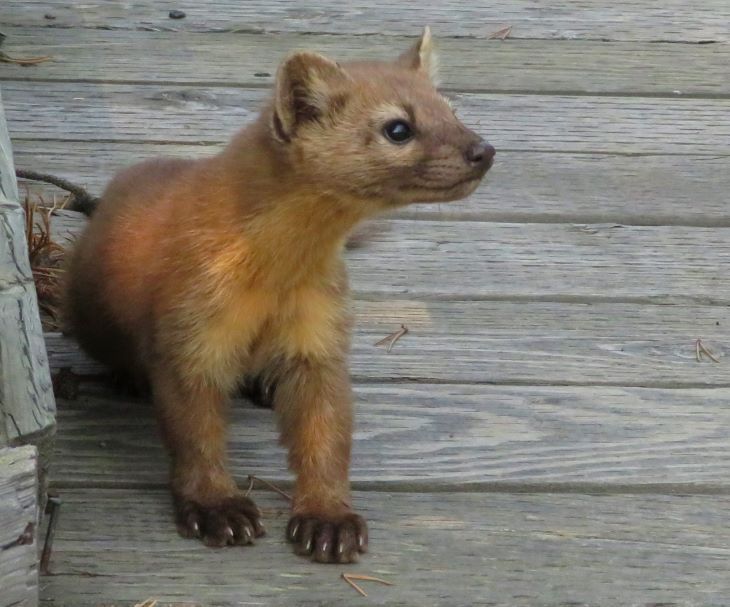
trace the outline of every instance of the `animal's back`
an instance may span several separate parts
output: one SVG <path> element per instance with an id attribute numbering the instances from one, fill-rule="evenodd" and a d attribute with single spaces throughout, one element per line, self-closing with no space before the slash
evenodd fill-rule
<path id="1" fill-rule="evenodd" d="M 100 361 L 120 371 L 137 373 L 133 361 L 137 359 L 139 325 L 149 313 L 151 289 L 160 270 L 164 256 L 164 227 L 174 205 L 174 189 L 183 185 L 177 181 L 195 161 L 167 158 L 159 158 L 140 163 L 118 173 L 106 189 L 89 225 L 74 247 L 67 273 L 65 316 L 68 327 L 86 351 Z"/>

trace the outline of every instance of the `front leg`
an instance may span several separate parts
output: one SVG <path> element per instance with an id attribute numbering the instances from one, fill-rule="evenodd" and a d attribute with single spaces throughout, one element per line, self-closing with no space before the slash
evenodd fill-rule
<path id="1" fill-rule="evenodd" d="M 294 544 L 297 554 L 310 555 L 317 562 L 349 563 L 357 560 L 358 554 L 366 551 L 368 540 L 365 521 L 353 512 L 350 505 L 349 468 L 353 421 L 351 389 L 345 357 L 326 358 L 298 356 L 289 360 L 278 380 L 274 394 L 275 410 L 279 416 L 282 441 L 289 449 L 289 463 L 296 476 L 293 511 L 287 530 L 287 539 Z"/>
<path id="2" fill-rule="evenodd" d="M 170 365 L 158 362 L 151 375 L 153 392 L 160 429 L 171 456 L 171 483 L 178 531 L 185 537 L 198 537 L 207 545 L 215 547 L 236 544 L 249 544 L 264 533 L 260 511 L 253 502 L 239 490 L 226 465 L 226 398 L 224 393 L 204 378 L 188 375 L 185 379 Z"/>

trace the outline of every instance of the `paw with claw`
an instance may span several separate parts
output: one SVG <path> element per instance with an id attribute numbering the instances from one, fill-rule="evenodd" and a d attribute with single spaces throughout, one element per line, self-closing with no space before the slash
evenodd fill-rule
<path id="1" fill-rule="evenodd" d="M 242 545 L 253 544 L 255 539 L 265 534 L 264 526 L 261 521 L 261 512 L 252 500 L 242 495 L 224 498 L 219 502 L 212 505 L 203 505 L 190 499 L 179 497 L 175 499 L 176 523 L 178 531 L 185 538 L 199 538 L 209 547 L 222 547 L 228 545 Z"/>
<path id="2" fill-rule="evenodd" d="M 312 560 L 322 563 L 349 563 L 358 562 L 359 554 L 367 552 L 368 542 L 368 534 L 366 522 L 362 517 L 353 513 L 348 513 L 341 517 L 331 518 L 323 516 L 301 514 L 295 515 L 290 519 L 287 529 L 287 540 L 294 544 L 295 553 L 304 556 L 309 556 Z"/>

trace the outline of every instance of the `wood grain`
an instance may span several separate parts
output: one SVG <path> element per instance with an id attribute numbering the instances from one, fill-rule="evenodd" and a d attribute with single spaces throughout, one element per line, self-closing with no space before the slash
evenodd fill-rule
<path id="1" fill-rule="evenodd" d="M 14 448 L 0 448 L 0 607 L 38 607 L 38 571 L 37 564 L 39 527 L 37 494 L 38 486 L 37 453 L 35 447 L 25 446 Z"/>
<path id="2" fill-rule="evenodd" d="M 727 203 L 727 193 L 730 189 L 729 158 L 722 156 L 653 155 L 638 157 L 611 154 L 531 152 L 511 152 L 499 151 L 496 165 L 489 174 L 485 183 L 468 200 L 445 204 L 420 204 L 399 210 L 393 215 L 398 218 L 543 223 L 615 223 L 639 225 L 681 225 L 711 227 L 730 227 L 730 207 Z M 15 140 L 16 166 L 61 176 L 86 187 L 95 195 L 100 195 L 105 185 L 117 170 L 144 159 L 157 156 L 200 157 L 215 153 L 218 147 L 183 144 L 158 144 L 115 142 L 72 142 Z M 22 182 L 21 191 L 43 196 L 50 203 L 55 195 L 60 202 L 65 193 L 35 182 Z"/>
<path id="3" fill-rule="evenodd" d="M 294 49 L 313 49 L 343 61 L 368 58 L 390 60 L 407 48 L 411 41 L 400 37 L 339 35 L 222 33 L 218 34 L 66 28 L 18 27 L 9 31 L 3 48 L 13 56 L 50 56 L 54 59 L 30 68 L 17 65 L 4 66 L 2 78 L 10 80 L 148 83 L 152 81 L 203 86 L 271 86 L 279 60 Z M 726 45 L 683 45 L 664 43 L 513 39 L 507 41 L 465 38 L 445 38 L 438 41 L 441 86 L 449 90 L 493 92 L 547 92 L 681 96 L 703 95 L 714 96 L 730 94 L 730 47 Z"/>
<path id="4" fill-rule="evenodd" d="M 19 205 L 11 151 L 3 114 L 3 106 L 0 98 L 0 446 L 15 445 L 35 440 L 53 432 L 55 406 L 33 282 L 29 265 L 23 212 Z"/>
<path id="5" fill-rule="evenodd" d="M 720 270 L 730 254 L 730 230 L 726 228 L 694 228 L 678 226 L 643 227 L 614 225 L 533 224 L 392 220 L 385 231 L 375 231 L 368 236 L 367 247 L 349 251 L 347 256 L 353 290 L 363 298 L 531 300 L 579 302 L 600 302 L 687 303 L 725 305 L 730 302 L 730 276 Z M 54 217 L 52 225 L 57 241 L 81 229 L 83 217 L 79 214 L 65 211 Z"/>
<path id="6" fill-rule="evenodd" d="M 61 400 L 55 483 L 64 504 L 49 577 L 43 578 L 43 603 L 56 606 L 135 605 L 151 597 L 161 605 L 406 605 L 727 604 L 730 600 L 728 577 L 730 466 L 727 354 L 730 342 L 730 284 L 723 271 L 730 254 L 729 170 L 730 5 L 725 1 L 648 0 L 644 2 L 583 0 L 562 5 L 516 0 L 500 4 L 318 0 L 304 7 L 286 0 L 201 0 L 188 7 L 176 1 L 5 0 L 0 7 L 5 52 L 18 56 L 53 55 L 54 60 L 30 69 L 3 63 L 1 78 L 19 163 L 24 167 L 59 173 L 99 191 L 115 168 L 160 153 L 191 155 L 212 153 L 254 114 L 267 92 L 276 61 L 293 46 L 317 48 L 336 57 L 389 56 L 410 43 L 427 22 L 439 39 L 446 87 L 462 118 L 498 146 L 498 161 L 485 187 L 463 204 L 413 207 L 368 235 L 363 246 L 349 253 L 359 316 L 352 363 L 358 405 L 353 473 L 356 503 L 371 522 L 372 551 L 359 566 L 326 569 L 294 557 L 282 539 L 287 505 L 271 494 L 254 491 L 265 512 L 270 533 L 255 548 L 214 551 L 176 537 L 166 485 L 167 463 L 147 402 L 121 397 L 100 382 L 83 383 L 79 400 Z M 290 480 L 271 412 L 237 400 L 232 410 L 231 463 L 239 482 L 252 472 L 287 486 Z M 31 278 L 16 241 L 9 247 L 0 235 L 0 346 L 20 327 L 35 327 L 18 306 L 33 306 Z M 94 367 L 58 334 L 47 336 L 52 363 L 92 371 Z M 0 350 L 0 401 L 5 373 L 26 358 L 38 363 L 40 332 L 25 349 Z M 369 598 L 360 597 L 338 577 L 346 569 L 395 581 L 395 587 L 367 586 Z M 389 354 L 372 344 L 403 324 L 411 329 Z M 18 232 L 20 212 L 0 203 L 0 230 Z M 50 391 L 47 373 L 26 368 L 23 386 Z M 721 362 L 695 361 L 694 340 L 699 336 Z M 56 220 L 57 236 L 81 225 L 62 212 Z M 512 25 L 508 41 L 487 40 L 491 32 Z M 0 497 L 8 466 L 0 454 Z M 186 10 L 184 20 L 169 20 L 170 9 Z"/>
<path id="7" fill-rule="evenodd" d="M 606 385 L 676 388 L 730 386 L 726 357 L 730 343 L 730 310 L 726 307 L 617 304 L 581 304 L 538 302 L 460 301 L 436 302 L 385 299 L 355 302 L 356 320 L 351 362 L 351 374 L 355 380 L 369 383 L 383 381 L 485 384 Z M 52 371 L 67 367 L 78 373 L 99 373 L 104 367 L 86 357 L 71 338 L 48 332 L 45 337 Z M 399 328 L 404 323 L 410 330 L 389 353 L 373 344 Z M 705 356 L 701 362 L 696 361 L 696 341 L 698 337 L 721 363 L 715 363 Z"/>
<path id="8" fill-rule="evenodd" d="M 727 157 L 730 138 L 730 118 L 725 100 L 695 99 L 641 99 L 617 97 L 463 94 L 451 95 L 457 111 L 465 123 L 476 128 L 500 150 L 515 150 L 636 154 L 703 154 Z M 250 89 L 190 87 L 51 82 L 41 85 L 31 82 L 6 81 L 3 85 L 11 136 L 20 140 L 125 141 L 192 143 L 224 143 L 241 126 L 255 117 L 267 91 Z"/>
<path id="9" fill-rule="evenodd" d="M 730 446 L 726 438 L 730 415 L 726 403 L 730 395 L 729 388 L 672 390 L 589 386 L 583 387 L 397 384 L 376 383 L 356 385 L 357 412 L 352 477 L 359 487 L 392 487 L 500 489 L 568 488 L 575 491 L 691 491 L 698 484 L 727 492 L 730 475 Z M 134 400 L 113 394 L 107 386 L 85 383 L 76 401 L 60 400 L 55 482 L 58 487 L 75 486 L 166 486 L 168 463 L 156 431 L 151 408 L 146 400 Z M 290 481 L 272 412 L 238 401 L 233 409 L 230 430 L 230 465 L 242 486 L 250 473 L 278 481 Z"/>
<path id="10" fill-rule="evenodd" d="M 512 26 L 511 38 L 553 38 L 607 40 L 727 41 L 730 9 L 724 0 L 709 0 L 705 2 L 677 0 L 648 0 L 638 3 L 627 0 L 617 0 L 609 4 L 600 0 L 588 0 L 560 5 L 536 3 L 530 0 L 517 0 L 496 4 L 476 4 L 453 0 L 413 4 L 405 1 L 371 0 L 318 0 L 305 6 L 292 4 L 286 0 L 204 0 L 185 6 L 186 19 L 170 20 L 168 10 L 180 8 L 180 3 L 169 0 L 154 3 L 138 0 L 121 3 L 96 0 L 77 5 L 66 0 L 5 0 L 0 13 L 0 22 L 9 25 L 52 25 L 56 27 L 99 27 L 115 29 L 146 29 L 214 31 L 332 33 L 406 35 L 415 36 L 424 25 L 431 25 L 437 35 L 485 38 L 505 26 Z M 47 13 L 54 17 L 50 22 L 44 17 Z"/>
<path id="11" fill-rule="evenodd" d="M 43 604 L 91 607 L 100 604 L 133 605 L 151 597 L 159 600 L 160 607 L 172 604 L 236 606 L 243 605 L 392 605 L 396 606 L 511 605 L 637 605 L 676 604 L 699 605 L 724 604 L 730 594 L 727 575 L 730 511 L 725 497 L 607 496 L 357 493 L 354 499 L 370 522 L 371 550 L 358 565 L 322 567 L 294 556 L 283 540 L 287 505 L 272 493 L 253 492 L 265 512 L 268 535 L 251 547 L 212 550 L 174 534 L 167 493 L 157 491 L 66 489 L 53 559 L 54 576 L 44 579 Z M 369 596 L 364 599 L 339 578 L 342 571 L 378 576 L 394 583 L 390 587 L 362 582 Z"/>

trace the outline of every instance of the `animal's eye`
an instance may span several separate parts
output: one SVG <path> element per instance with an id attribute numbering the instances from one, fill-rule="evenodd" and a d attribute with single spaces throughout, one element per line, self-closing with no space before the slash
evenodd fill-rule
<path id="1" fill-rule="evenodd" d="M 409 123 L 401 119 L 396 119 L 387 123 L 384 128 L 384 133 L 387 139 L 394 143 L 401 144 L 408 141 L 414 137 L 414 133 L 412 128 Z"/>

